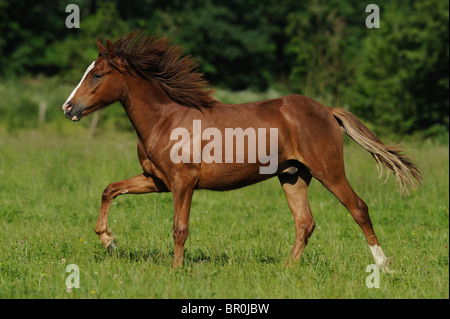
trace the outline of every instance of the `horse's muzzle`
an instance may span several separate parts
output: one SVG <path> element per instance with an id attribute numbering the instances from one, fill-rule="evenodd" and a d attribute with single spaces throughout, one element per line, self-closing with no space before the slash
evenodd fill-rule
<path id="1" fill-rule="evenodd" d="M 83 111 L 82 107 L 78 106 L 74 106 L 71 102 L 68 102 L 63 105 L 64 115 L 71 120 L 75 122 L 79 121 L 81 119 L 82 115 L 82 111 Z"/>

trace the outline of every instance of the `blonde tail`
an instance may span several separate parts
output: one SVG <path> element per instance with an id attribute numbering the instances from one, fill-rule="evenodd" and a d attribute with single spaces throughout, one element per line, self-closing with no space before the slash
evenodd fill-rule
<path id="1" fill-rule="evenodd" d="M 371 131 L 353 114 L 341 108 L 331 108 L 332 112 L 341 127 L 342 131 L 371 154 L 374 158 L 381 176 L 383 172 L 382 168 L 383 166 L 390 170 L 396 178 L 396 185 L 408 196 L 410 188 L 417 188 L 414 179 L 420 184 L 422 181 L 422 176 L 418 168 L 415 163 L 410 160 L 406 155 L 402 154 L 403 150 L 396 147 L 383 144 L 381 140 Z"/>

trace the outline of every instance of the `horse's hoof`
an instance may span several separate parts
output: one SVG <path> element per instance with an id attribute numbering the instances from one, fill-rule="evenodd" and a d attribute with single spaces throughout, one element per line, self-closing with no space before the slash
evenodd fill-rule
<path id="1" fill-rule="evenodd" d="M 384 273 L 393 274 L 396 272 L 388 267 L 393 264 L 395 260 L 394 259 L 393 257 L 386 257 L 385 263 L 384 264 L 380 266 L 380 268 Z"/>
<path id="2" fill-rule="evenodd" d="M 115 241 L 115 239 L 108 245 L 107 250 L 108 252 L 112 254 L 113 253 L 116 251 L 117 247 Z"/>

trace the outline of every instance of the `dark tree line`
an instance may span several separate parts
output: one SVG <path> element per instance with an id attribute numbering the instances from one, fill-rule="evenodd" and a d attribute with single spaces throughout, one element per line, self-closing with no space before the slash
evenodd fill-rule
<path id="1" fill-rule="evenodd" d="M 65 25 L 67 2 L 45 0 L 39 1 L 16 1 L 0 0 L 0 79 L 40 75 L 59 78 L 64 81 L 74 81 L 96 55 L 95 39 L 114 39 L 123 34 L 137 29 L 168 37 L 185 48 L 185 52 L 197 58 L 202 71 L 213 85 L 235 90 L 249 89 L 264 90 L 273 85 L 284 91 L 308 95 L 330 105 L 347 107 L 359 116 L 370 121 L 375 125 L 386 126 L 399 133 L 422 131 L 432 134 L 448 131 L 449 121 L 449 105 L 448 98 L 449 80 L 448 71 L 449 47 L 448 42 L 449 2 L 444 0 L 413 0 L 377 1 L 380 11 L 380 29 L 368 29 L 365 24 L 367 3 L 359 0 L 304 0 L 230 0 L 224 1 L 202 0 L 153 0 L 133 1 L 125 0 L 103 1 L 91 0 L 69 1 L 80 6 L 80 29 L 68 29 Z"/>

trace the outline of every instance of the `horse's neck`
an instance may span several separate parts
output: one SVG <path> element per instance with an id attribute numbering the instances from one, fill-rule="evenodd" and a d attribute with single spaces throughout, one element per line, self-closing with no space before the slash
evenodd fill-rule
<path id="1" fill-rule="evenodd" d="M 162 89 L 155 81 L 151 81 L 144 80 L 136 76 L 137 77 L 129 77 L 126 81 L 127 88 L 124 91 L 126 92 L 121 100 L 121 102 L 129 118 L 135 129 L 137 134 L 142 141 L 147 141 L 151 138 L 152 130 L 155 129 L 158 123 L 171 112 L 177 111 L 177 108 L 182 109 L 182 107 L 172 101 Z"/>

